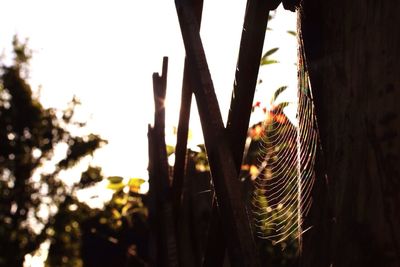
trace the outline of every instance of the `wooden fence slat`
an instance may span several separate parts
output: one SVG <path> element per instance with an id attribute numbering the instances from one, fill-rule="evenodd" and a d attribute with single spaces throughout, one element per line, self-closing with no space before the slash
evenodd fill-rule
<path id="1" fill-rule="evenodd" d="M 175 226 L 175 233 L 176 235 L 179 254 L 179 262 L 181 266 L 198 266 L 198 260 L 194 251 L 193 242 L 190 237 L 191 225 L 187 223 L 190 218 L 188 217 L 189 203 L 181 203 L 186 200 L 183 195 L 183 190 L 184 184 L 189 184 L 184 179 L 190 179 L 190 177 L 186 177 L 187 155 L 187 146 L 190 114 L 192 98 L 192 93 L 193 93 L 188 60 L 185 58 L 183 77 L 180 111 L 177 133 L 177 141 L 175 149 L 175 162 L 173 170 L 173 177 L 171 190 L 172 192 L 172 203 L 174 212 Z M 200 30 L 201 19 L 203 7 L 203 0 L 195 0 L 192 2 L 198 24 Z"/>
<path id="2" fill-rule="evenodd" d="M 176 0 L 176 6 L 179 20 L 187 56 L 191 66 L 191 71 L 192 77 L 195 87 L 194 91 L 200 116 L 209 161 L 214 185 L 220 210 L 221 220 L 224 226 L 224 231 L 227 242 L 229 254 L 232 266 L 259 266 L 259 261 L 257 255 L 250 224 L 247 215 L 245 206 L 242 200 L 240 188 L 240 183 L 237 178 L 237 174 L 234 160 L 226 139 L 226 134 L 210 74 L 208 68 L 198 28 L 198 23 L 196 20 L 192 7 L 182 0 Z"/>
<path id="3" fill-rule="evenodd" d="M 226 243 L 225 237 L 223 233 L 223 227 L 220 216 L 216 199 L 214 197 L 213 203 L 211 217 L 209 225 L 209 229 L 207 235 L 207 240 L 202 266 L 204 267 L 223 266 L 225 258 L 227 244 Z"/>
<path id="4" fill-rule="evenodd" d="M 249 0 L 247 4 L 242 34 L 239 53 L 237 66 L 235 74 L 235 79 L 226 129 L 230 146 L 231 146 L 237 172 L 239 173 L 242 161 L 244 148 L 248 130 L 253 101 L 261 59 L 268 19 L 269 11 L 267 1 L 263 0 Z"/>
<path id="5" fill-rule="evenodd" d="M 176 226 L 179 220 L 179 216 L 182 198 L 182 193 L 184 181 L 186 160 L 187 144 L 189 125 L 190 114 L 192 97 L 192 92 L 190 80 L 188 73 L 188 63 L 185 58 L 185 65 L 184 69 L 182 90 L 181 103 L 180 113 L 177 132 L 177 141 L 175 149 L 175 161 L 173 173 L 172 190 L 172 198 L 174 213 L 175 221 Z"/>
<path id="6" fill-rule="evenodd" d="M 157 266 L 178 266 L 178 258 L 172 207 L 170 199 L 169 177 L 167 156 L 165 140 L 165 110 L 164 103 L 166 94 L 168 62 L 168 58 L 164 56 L 163 61 L 162 73 L 161 77 L 158 73 L 153 73 L 153 84 L 155 108 L 155 119 L 153 128 L 149 127 L 149 162 L 150 196 L 153 200 L 152 212 L 151 216 L 155 231 L 156 255 L 154 255 Z"/>
<path id="7" fill-rule="evenodd" d="M 268 19 L 269 9 L 272 7 L 264 0 L 249 0 L 247 3 L 242 33 L 239 53 L 231 101 L 226 130 L 229 144 L 232 149 L 233 158 L 235 163 L 237 174 L 239 174 L 242 160 L 244 147 L 248 129 L 254 94 L 257 82 L 258 73 Z M 222 224 L 215 221 L 220 219 L 213 216 L 218 216 L 216 201 L 214 203 L 207 246 L 203 266 L 220 266 L 223 261 L 225 252 L 224 240 L 220 236 Z"/>
<path id="8" fill-rule="evenodd" d="M 191 105 L 193 90 L 189 70 L 188 60 L 185 58 L 182 89 L 180 112 L 177 134 L 177 142 L 175 152 L 175 160 L 172 187 L 172 199 L 176 224 L 178 220 L 182 196 L 183 182 L 185 174 L 185 163 L 186 159 L 187 143 L 189 124 Z M 198 22 L 198 27 L 200 30 L 201 19 L 203 7 L 203 0 L 193 0 L 193 6 L 196 18 Z"/>

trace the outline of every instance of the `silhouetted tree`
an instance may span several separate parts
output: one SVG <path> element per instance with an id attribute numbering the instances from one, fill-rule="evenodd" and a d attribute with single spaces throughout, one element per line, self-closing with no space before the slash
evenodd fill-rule
<path id="1" fill-rule="evenodd" d="M 31 54 L 25 43 L 21 43 L 18 39 L 14 37 L 14 62 L 9 66 L 1 63 L 0 70 L 0 266 L 22 266 L 26 254 L 31 253 L 38 249 L 40 245 L 52 235 L 57 219 L 57 211 L 63 211 L 62 207 L 68 203 L 69 196 L 71 189 L 58 178 L 59 173 L 72 167 L 82 158 L 91 153 L 105 142 L 97 135 L 91 134 L 83 136 L 76 136 L 71 133 L 71 129 L 83 127 L 82 123 L 75 122 L 73 118 L 75 106 L 79 103 L 76 99 L 72 100 L 69 107 L 63 111 L 43 107 L 27 82 L 28 64 Z M 56 152 L 56 147 L 67 147 L 62 159 L 57 161 L 60 153 Z M 45 164 L 52 160 L 57 162 Z M 49 215 L 41 215 L 47 211 Z"/>
<path id="2" fill-rule="evenodd" d="M 46 262 L 46 266 L 68 267 L 93 266 L 99 267 L 124 266 L 145 266 L 147 257 L 147 241 L 148 237 L 147 220 L 147 210 L 142 201 L 142 195 L 137 192 L 144 180 L 137 178 L 130 179 L 128 183 L 124 183 L 122 177 L 108 177 L 109 183 L 108 188 L 114 192 L 110 201 L 106 202 L 102 209 L 94 209 L 79 201 L 76 197 L 75 191 L 95 184 L 105 179 L 101 172 L 101 168 L 90 166 L 83 172 L 80 181 L 74 185 L 71 194 L 66 196 L 65 201 L 59 205 L 58 211 L 54 218 L 53 233 L 50 239 L 51 243 Z"/>
<path id="3" fill-rule="evenodd" d="M 81 252 L 82 248 L 82 224 L 92 217 L 102 213 L 102 210 L 90 208 L 88 205 L 79 201 L 76 194 L 78 190 L 92 186 L 104 179 L 100 167 L 89 166 L 87 170 L 82 173 L 80 181 L 73 185 L 70 192 L 62 203 L 58 206 L 58 210 L 54 217 L 54 221 L 51 232 L 50 241 L 50 245 L 46 262 L 46 266 L 53 267 L 53 266 L 62 267 L 81 267 L 83 264 Z M 93 246 L 91 249 L 96 250 Z M 94 251 L 96 254 L 98 251 Z"/>

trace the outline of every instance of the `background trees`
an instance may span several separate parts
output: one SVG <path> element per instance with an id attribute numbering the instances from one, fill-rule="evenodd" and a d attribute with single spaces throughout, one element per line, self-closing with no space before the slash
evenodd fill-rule
<path id="1" fill-rule="evenodd" d="M 92 153 L 105 142 L 100 136 L 93 134 L 80 136 L 72 134 L 74 130 L 83 127 L 83 123 L 74 121 L 74 109 L 79 103 L 76 99 L 72 100 L 68 108 L 62 111 L 43 107 L 40 103 L 38 97 L 34 95 L 27 81 L 28 65 L 31 54 L 26 45 L 14 37 L 14 62 L 9 66 L 2 63 L 0 67 L 0 249 L 0 266 L 22 266 L 25 255 L 34 251 L 46 240 L 52 236 L 57 225 L 64 216 L 62 214 L 73 196 L 74 190 L 59 179 L 58 174 L 71 168 L 84 157 Z M 86 181 L 87 185 L 95 181 Z"/>

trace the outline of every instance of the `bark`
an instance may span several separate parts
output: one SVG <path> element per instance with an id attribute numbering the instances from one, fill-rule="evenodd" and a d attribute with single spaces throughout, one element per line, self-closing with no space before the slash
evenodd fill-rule
<path id="1" fill-rule="evenodd" d="M 314 202 L 309 223 L 315 223 L 315 227 L 306 233 L 302 261 L 304 266 L 400 266 L 400 167 L 399 163 L 400 145 L 400 111 L 400 35 L 397 28 L 400 23 L 399 9 L 400 1 L 345 0 L 335 1 L 304 0 L 301 7 L 300 17 L 301 35 L 314 98 L 321 139 L 323 157 L 319 158 L 320 173 L 318 183 L 314 191 Z M 329 183 L 325 183 L 325 174 Z M 331 208 L 332 214 L 326 212 Z"/>

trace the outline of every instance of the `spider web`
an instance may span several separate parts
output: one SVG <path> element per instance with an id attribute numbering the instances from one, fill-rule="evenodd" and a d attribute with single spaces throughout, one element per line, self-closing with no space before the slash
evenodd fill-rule
<path id="1" fill-rule="evenodd" d="M 269 239 L 275 244 L 285 241 L 298 240 L 301 245 L 302 226 L 304 219 L 310 209 L 312 201 L 311 196 L 311 190 L 315 179 L 314 166 L 318 138 L 312 97 L 308 75 L 304 68 L 303 55 L 299 56 L 299 69 L 298 73 L 299 79 L 296 122 L 291 123 L 282 110 L 291 103 L 282 103 L 275 106 L 269 113 L 262 126 L 263 130 L 262 145 L 259 157 L 258 170 L 260 174 L 255 180 L 255 188 L 253 196 L 253 208 L 258 236 L 263 239 Z"/>

